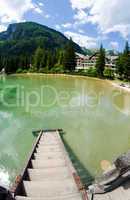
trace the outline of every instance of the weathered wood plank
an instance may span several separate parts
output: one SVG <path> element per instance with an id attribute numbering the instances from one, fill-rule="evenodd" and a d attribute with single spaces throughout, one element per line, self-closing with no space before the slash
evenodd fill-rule
<path id="1" fill-rule="evenodd" d="M 66 150 L 60 136 L 59 132 L 55 131 L 56 132 L 46 132 L 41 136 L 39 141 L 37 145 L 36 146 L 36 151 L 34 152 L 33 159 L 31 159 L 31 167 L 27 171 L 28 175 L 28 179 L 24 180 L 23 181 L 23 186 L 24 194 L 20 196 L 21 195 L 17 195 L 15 199 L 18 200 L 53 200 L 87 200 L 87 198 L 84 193 L 80 192 L 78 186 L 79 182 L 77 186 L 74 176 L 75 173 L 76 175 L 76 171 L 71 161 L 70 160 Z M 85 189 L 81 188 L 80 189 L 84 191 L 84 190 Z"/>

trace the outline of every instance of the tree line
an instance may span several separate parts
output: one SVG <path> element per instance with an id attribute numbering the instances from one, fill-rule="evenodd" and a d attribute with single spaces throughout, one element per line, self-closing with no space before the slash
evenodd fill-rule
<path id="1" fill-rule="evenodd" d="M 118 78 L 124 80 L 130 80 L 130 49 L 128 41 L 126 41 L 125 47 L 123 52 L 119 54 L 117 61 L 116 59 L 115 68 L 115 72 L 112 68 L 108 67 L 106 69 L 106 57 L 105 48 L 104 50 L 103 45 L 101 45 L 95 67 L 96 68 L 97 76 L 101 78 L 105 77 L 110 78 L 114 78 L 115 74 L 117 77 Z"/>
<path id="2" fill-rule="evenodd" d="M 55 73 L 59 72 L 57 73 L 71 72 L 75 70 L 76 64 L 76 58 L 74 46 L 72 39 L 70 39 L 63 49 L 59 49 L 61 48 L 57 48 L 56 50 L 53 49 L 52 51 L 44 49 L 45 48 L 39 47 L 37 48 L 33 55 L 29 56 L 31 55 L 22 54 L 17 56 L 18 55 L 12 55 L 0 56 L 0 69 L 5 68 L 5 70 L 7 74 L 12 73 L 33 72 L 37 72 L 46 73 L 50 72 Z"/>
<path id="3" fill-rule="evenodd" d="M 5 68 L 5 70 L 7 74 L 12 73 L 39 72 L 44 73 L 76 73 L 91 76 L 95 76 L 101 78 L 107 77 L 108 78 L 113 79 L 115 75 L 115 73 L 118 78 L 129 80 L 130 78 L 130 49 L 128 41 L 127 41 L 123 52 L 119 54 L 119 56 L 116 63 L 115 70 L 115 71 L 110 67 L 105 68 L 106 64 L 106 55 L 105 48 L 104 50 L 102 43 L 97 57 L 96 64 L 93 68 L 89 68 L 89 69 L 81 73 L 81 71 L 77 72 L 75 72 L 76 64 L 76 57 L 74 45 L 74 44 L 71 38 L 63 49 L 59 48 L 58 47 L 55 51 L 54 48 L 52 51 L 44 49 L 43 47 L 38 47 L 34 53 L 33 55 L 28 55 L 24 54 L 18 55 L 7 55 L 5 56 L 1 55 L 0 58 L 0 69 Z"/>
<path id="4" fill-rule="evenodd" d="M 128 41 L 127 40 L 124 51 L 119 55 L 116 65 L 118 75 L 119 73 L 119 78 L 122 79 L 130 80 L 130 49 Z"/>

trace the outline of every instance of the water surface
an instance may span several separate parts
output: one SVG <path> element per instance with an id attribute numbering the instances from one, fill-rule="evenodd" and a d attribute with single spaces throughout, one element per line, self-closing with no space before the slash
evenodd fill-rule
<path id="1" fill-rule="evenodd" d="M 92 177 L 99 175 L 101 171 L 100 162 L 103 160 L 113 161 L 116 157 L 130 148 L 130 95 L 126 92 L 121 91 L 112 87 L 112 85 L 105 81 L 87 78 L 74 77 L 54 76 L 34 76 L 10 76 L 0 80 L 0 160 L 0 174 L 3 181 L 9 184 L 20 171 L 24 165 L 25 161 L 35 139 L 32 133 L 32 130 L 54 128 L 62 128 L 65 133 L 64 138 L 73 161 L 79 173 L 86 183 Z"/>

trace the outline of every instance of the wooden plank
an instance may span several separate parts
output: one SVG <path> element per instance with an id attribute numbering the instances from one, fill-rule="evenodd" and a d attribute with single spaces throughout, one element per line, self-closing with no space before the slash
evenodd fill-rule
<path id="1" fill-rule="evenodd" d="M 17 193 L 16 200 L 25 200 L 23 199 L 30 200 L 66 200 L 88 200 L 87 195 L 84 188 L 81 183 L 79 177 L 78 178 L 81 187 L 78 187 L 77 181 L 74 177 L 74 173 L 76 177 L 76 171 L 69 157 L 62 140 L 58 131 L 50 131 L 49 129 L 49 132 L 45 131 L 46 132 L 43 131 L 44 134 L 42 134 L 35 147 L 35 151 L 33 151 L 33 157 L 28 161 L 32 164 L 26 168 L 26 172 L 28 175 L 28 179 L 24 177 L 23 178 L 23 189 L 24 193 L 22 198 L 21 194 Z"/>
<path id="2" fill-rule="evenodd" d="M 28 170 L 29 178 L 31 181 L 37 181 L 52 180 L 60 180 L 64 181 L 64 179 L 68 179 L 70 177 L 70 173 L 68 171 L 66 167 L 65 169 L 67 170 L 58 171 L 60 170 L 54 171 L 48 169 L 48 171 L 47 171 L 43 169 L 30 169 Z"/>
<path id="3" fill-rule="evenodd" d="M 79 193 L 77 193 L 70 195 L 62 196 L 62 199 L 60 196 L 49 198 L 46 197 L 44 198 L 45 197 L 39 198 L 26 197 L 18 196 L 16 198 L 16 200 L 79 200 L 81 197 Z"/>
<path id="4" fill-rule="evenodd" d="M 62 181 L 24 181 L 24 185 L 25 191 L 28 197 L 56 197 L 60 196 L 62 198 L 63 196 L 72 195 L 79 192 L 74 182 L 69 179 L 70 180 L 64 181 L 66 180 Z"/>
<path id="5" fill-rule="evenodd" d="M 113 200 L 113 199 L 110 199 L 112 198 L 108 195 L 110 194 L 105 194 L 101 195 L 95 195 L 93 199 L 93 200 Z M 114 200 L 117 200 L 115 198 Z M 124 198 L 124 200 L 125 200 L 125 199 Z"/>

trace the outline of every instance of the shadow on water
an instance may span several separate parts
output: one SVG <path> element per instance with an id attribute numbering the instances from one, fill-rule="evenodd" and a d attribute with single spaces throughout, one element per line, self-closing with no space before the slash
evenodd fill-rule
<path id="1" fill-rule="evenodd" d="M 77 156 L 72 149 L 68 144 L 64 137 L 65 132 L 64 131 L 61 135 L 63 141 L 66 149 L 73 164 L 77 172 L 81 179 L 83 184 L 87 186 L 89 186 L 94 180 L 94 178 L 91 174 L 83 165 L 80 161 Z"/>
<path id="2" fill-rule="evenodd" d="M 40 132 L 42 131 L 40 130 L 33 130 L 32 133 L 33 136 L 37 138 L 38 137 Z"/>

